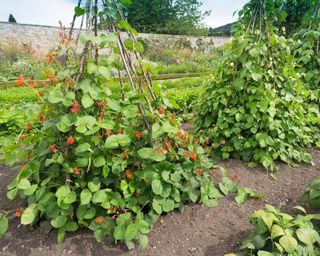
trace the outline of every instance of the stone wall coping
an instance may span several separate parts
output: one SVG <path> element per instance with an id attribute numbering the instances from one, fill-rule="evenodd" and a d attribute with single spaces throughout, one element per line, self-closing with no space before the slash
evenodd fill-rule
<path id="1" fill-rule="evenodd" d="M 139 35 L 153 36 L 168 37 L 175 37 L 180 38 L 178 37 L 185 38 L 185 37 L 190 38 L 198 39 L 200 38 L 209 40 L 210 39 L 229 39 L 229 37 L 208 36 L 203 36 L 185 35 L 180 35 L 164 34 L 146 33 L 139 33 Z M 34 24 L 20 23 L 8 22 L 4 21 L 0 21 L 0 30 L 1 28 L 1 24 L 7 25 L 18 26 L 36 27 L 43 28 L 57 29 L 58 30 L 61 28 L 57 26 L 45 25 Z M 66 29 L 70 30 L 70 27 L 66 27 Z M 76 28 L 74 30 L 78 31 L 80 29 Z M 99 31 L 103 33 L 105 31 Z"/>

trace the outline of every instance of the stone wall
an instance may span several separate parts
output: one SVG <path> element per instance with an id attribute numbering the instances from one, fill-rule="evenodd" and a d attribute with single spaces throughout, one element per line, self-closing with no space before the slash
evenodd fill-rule
<path id="1" fill-rule="evenodd" d="M 0 49 L 8 46 L 24 48 L 27 51 L 32 52 L 35 56 L 42 57 L 46 55 L 48 51 L 54 48 L 58 45 L 60 28 L 58 27 L 14 23 L 0 22 Z M 213 48 L 221 46 L 227 42 L 230 38 L 208 37 L 178 36 L 169 35 L 149 34 L 140 33 L 139 37 L 150 43 L 152 46 L 155 44 L 163 49 L 181 47 L 185 45 L 194 49 L 199 49 L 203 51 L 207 51 Z"/>

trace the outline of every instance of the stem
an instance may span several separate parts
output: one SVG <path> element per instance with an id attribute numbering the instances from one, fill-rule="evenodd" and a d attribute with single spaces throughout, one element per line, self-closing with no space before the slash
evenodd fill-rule
<path id="1" fill-rule="evenodd" d="M 118 39 L 120 43 L 123 50 L 123 52 L 126 58 L 128 64 L 130 65 L 131 71 L 134 75 L 135 78 L 138 83 L 139 87 L 141 93 L 144 93 L 144 89 L 142 85 L 142 81 L 141 81 L 139 76 L 132 61 L 131 60 L 132 58 L 130 54 L 126 49 L 124 44 L 121 38 L 120 32 L 117 28 Z M 146 96 L 144 96 L 144 98 L 149 108 L 149 110 L 151 113 L 155 113 L 154 112 L 152 108 L 151 104 L 148 97 Z"/>
<path id="2" fill-rule="evenodd" d="M 129 81 L 133 90 L 133 91 L 137 91 L 137 89 L 135 85 L 132 77 L 130 72 L 130 68 L 128 66 L 123 50 L 122 46 L 119 40 L 117 41 L 120 55 L 124 65 L 129 78 Z M 150 142 L 151 146 L 153 146 L 153 142 L 152 135 L 151 127 L 148 121 L 145 113 L 140 103 L 139 102 L 138 107 L 139 111 L 143 118 L 145 126 L 148 132 Z M 115 33 L 117 32 L 113 24 L 112 27 L 112 28 Z M 118 32 L 118 38 L 119 36 L 119 30 Z"/>
<path id="3" fill-rule="evenodd" d="M 98 0 L 95 0 L 94 9 L 95 9 L 94 22 L 94 35 L 97 36 L 98 34 Z M 98 46 L 96 46 L 95 49 L 95 62 L 97 66 L 98 64 L 98 59 L 99 55 Z"/>
<path id="4" fill-rule="evenodd" d="M 258 10 L 258 3 L 256 3 L 253 13 L 253 16 L 249 22 L 249 24 L 248 24 L 246 33 L 248 34 L 251 27 L 252 25 L 253 29 L 255 25 L 255 21 Z"/>
<path id="5" fill-rule="evenodd" d="M 260 32 L 259 39 L 261 42 L 262 36 L 262 14 L 261 16 L 262 12 L 262 6 L 263 5 L 259 4 L 260 16 L 259 22 L 260 24 L 259 23 L 260 27 Z"/>
<path id="6" fill-rule="evenodd" d="M 84 72 L 86 64 L 86 58 L 87 60 L 86 56 L 89 51 L 89 49 L 92 43 L 91 41 L 88 41 L 85 46 L 82 52 L 80 60 L 80 67 L 75 81 L 74 88 L 74 90 L 76 86 L 79 82 Z"/>
<path id="7" fill-rule="evenodd" d="M 118 74 L 120 85 L 120 91 L 122 100 L 126 99 L 125 98 L 124 91 L 124 87 L 122 77 L 120 71 L 121 70 L 118 70 Z"/>
<path id="8" fill-rule="evenodd" d="M 110 22 L 110 31 L 116 33 L 118 38 L 117 43 L 118 48 L 120 57 L 123 63 L 131 86 L 133 91 L 137 91 L 139 89 L 140 92 L 144 93 L 143 82 L 139 76 L 130 54 L 127 50 L 122 40 L 119 28 L 117 26 L 115 23 L 114 18 L 107 14 L 106 15 Z M 86 7 L 90 10 L 87 14 L 87 31 L 91 32 L 93 31 L 96 37 L 98 33 L 97 29 L 98 21 L 98 0 L 91 0 L 87 0 Z M 88 41 L 85 46 L 82 52 L 80 59 L 79 70 L 75 79 L 74 90 L 81 79 L 84 73 L 87 59 L 87 55 L 92 46 L 92 42 Z M 138 103 L 138 108 L 140 113 L 142 117 L 149 136 L 150 144 L 153 148 L 152 130 L 145 111 L 143 105 L 140 103 Z M 151 81 L 150 77 L 143 73 L 149 89 L 151 95 L 155 100 L 155 95 L 152 90 Z M 124 93 L 123 82 L 119 71 L 119 78 L 121 86 L 121 96 L 124 100 Z M 148 97 L 144 96 L 145 100 L 148 106 L 151 113 L 153 113 L 152 107 Z M 113 7 L 108 8 L 111 1 L 109 2 L 102 0 L 103 5 L 108 9 L 112 9 Z M 97 65 L 98 63 L 98 48 L 96 48 L 94 57 Z M 122 15 L 121 11 L 116 2 L 112 2 L 117 6 L 118 14 Z M 95 12 L 92 18 L 92 12 L 94 8 Z M 137 58 L 139 61 L 139 55 L 135 52 Z M 144 72 L 140 62 L 142 72 Z M 138 83 L 139 88 L 137 87 L 136 82 Z"/>
<path id="9" fill-rule="evenodd" d="M 5 212 L 5 209 L 9 209 L 7 208 L 12 205 L 14 202 L 18 200 L 17 196 L 16 198 L 15 198 L 11 201 L 8 202 L 1 207 L 3 208 L 0 208 L 1 213 L 2 212 Z"/>
<path id="10" fill-rule="evenodd" d="M 74 14 L 70 29 L 69 34 L 69 41 L 71 40 L 74 27 L 77 15 L 76 17 L 76 14 Z M 82 0 L 78 0 L 77 8 L 78 7 L 80 7 Z"/>
<path id="11" fill-rule="evenodd" d="M 265 17 L 264 22 L 265 20 L 266 37 L 266 42 L 268 50 L 269 56 L 269 62 L 270 60 L 270 56 L 272 59 L 273 53 L 272 47 L 270 41 L 270 37 L 268 27 L 268 22 L 266 12 L 267 14 L 266 7 L 265 3 L 264 2 L 263 10 Z M 274 74 L 275 72 L 275 68 L 276 70 L 275 64 L 273 58 L 272 60 L 271 67 Z M 274 79 L 273 81 L 273 85 L 276 86 L 275 83 Z"/>
<path id="12" fill-rule="evenodd" d="M 259 8 L 258 8 L 260 1 L 258 1 L 256 7 L 255 6 L 256 9 L 253 20 L 252 28 L 252 32 L 254 35 L 254 31 L 256 23 L 256 19 L 259 12 Z"/>
<path id="13" fill-rule="evenodd" d="M 149 92 L 151 95 L 153 99 L 153 100 L 157 100 L 157 98 L 152 88 L 152 81 L 149 73 L 146 73 L 143 68 L 143 66 L 140 62 L 139 64 L 140 68 L 143 75 L 147 83 L 148 88 Z M 117 8 L 118 12 L 123 20 L 125 20 L 123 13 L 117 4 L 115 0 L 113 0 Z M 128 32 L 129 37 L 133 40 L 134 43 L 137 43 L 137 41 L 135 37 L 132 33 L 133 32 Z M 136 58 L 139 59 L 139 58 L 143 60 L 143 57 L 141 53 L 137 53 L 137 51 L 134 51 Z"/>
<path id="14" fill-rule="evenodd" d="M 83 27 L 84 19 L 84 14 L 81 19 L 81 22 L 80 26 L 79 31 L 76 38 L 75 45 L 77 46 L 79 41 L 80 35 Z"/>

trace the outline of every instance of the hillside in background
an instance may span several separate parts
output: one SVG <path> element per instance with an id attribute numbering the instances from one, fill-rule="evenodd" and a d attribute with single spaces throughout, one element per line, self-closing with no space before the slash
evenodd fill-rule
<path id="1" fill-rule="evenodd" d="M 231 36 L 231 30 L 232 26 L 236 24 L 236 22 L 233 22 L 217 28 L 209 28 L 209 30 L 208 35 L 211 36 L 221 36 L 219 37 L 226 36 Z"/>

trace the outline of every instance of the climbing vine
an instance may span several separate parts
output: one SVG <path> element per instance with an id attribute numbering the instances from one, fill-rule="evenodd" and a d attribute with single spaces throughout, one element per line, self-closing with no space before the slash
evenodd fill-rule
<path id="1" fill-rule="evenodd" d="M 124 241 L 128 248 L 133 248 L 137 241 L 144 249 L 148 243 L 147 234 L 160 214 L 181 208 L 185 202 L 198 202 L 210 207 L 217 205 L 220 198 L 230 192 L 237 193 L 237 200 L 240 204 L 249 196 L 260 197 L 249 190 L 237 191 L 237 186 L 225 178 L 221 184 L 222 192 L 210 181 L 208 171 L 215 166 L 208 157 L 209 148 L 200 146 L 206 142 L 203 138 L 195 139 L 187 133 L 179 128 L 179 121 L 166 109 L 171 106 L 158 87 L 152 85 L 150 65 L 145 64 L 142 56 L 143 48 L 141 43 L 136 40 L 136 32 L 125 20 L 122 11 L 126 1 L 102 1 L 102 10 L 98 10 L 98 1 L 87 1 L 86 7 L 82 9 L 80 0 L 75 10 L 74 24 L 77 17 L 87 16 L 87 30 L 92 32 L 77 37 L 83 45 L 83 50 L 78 59 L 75 49 L 78 42 L 72 38 L 74 33 L 62 33 L 62 44 L 67 54 L 65 61 L 65 68 L 55 76 L 55 86 L 49 93 L 38 95 L 42 103 L 26 106 L 23 110 L 27 115 L 24 126 L 14 143 L 6 145 L 1 148 L 3 159 L 18 174 L 9 185 L 7 195 L 10 200 L 26 199 L 27 205 L 19 208 L 15 215 L 20 218 L 23 225 L 31 225 L 39 222 L 45 230 L 58 229 L 58 243 L 63 241 L 67 232 L 73 232 L 82 227 L 90 228 L 99 242 L 106 237 L 111 241 Z M 121 88 L 120 96 L 108 88 L 108 84 L 113 78 L 114 73 L 118 74 L 120 83 L 125 75 L 132 89 L 127 93 Z M 97 34 L 97 16 L 103 16 L 110 33 L 104 34 Z M 0 214 L 0 237 L 8 226 L 7 212 Z M 99 54 L 101 48 L 109 49 L 108 56 L 104 61 L 100 61 Z M 54 63 L 59 52 L 50 53 L 49 62 Z M 21 77 L 20 82 L 33 88 L 32 82 Z M 125 40 L 121 31 L 125 31 L 127 35 Z"/>
<path id="2" fill-rule="evenodd" d="M 314 136 L 317 131 L 315 126 L 319 121 L 319 115 L 318 106 L 305 105 L 305 99 L 310 94 L 300 79 L 300 74 L 296 72 L 296 63 L 290 46 L 291 40 L 278 35 L 274 22 L 281 22 L 284 16 L 279 7 L 281 1 L 251 0 L 240 13 L 241 19 L 235 30 L 235 36 L 225 53 L 225 57 L 221 66 L 213 72 L 213 79 L 208 83 L 198 104 L 196 124 L 199 129 L 210 138 L 215 150 L 214 154 L 226 159 L 230 157 L 239 158 L 249 162 L 259 162 L 266 168 L 275 169 L 274 161 L 280 160 L 290 164 L 294 161 L 311 162 L 311 156 L 305 152 L 304 148 L 314 143 Z"/>
<path id="3" fill-rule="evenodd" d="M 316 102 L 314 103 L 319 103 L 320 97 L 319 91 L 320 85 L 319 73 L 320 61 L 320 11 L 319 9 L 320 5 L 320 1 L 313 1 L 312 3 L 310 11 L 306 13 L 302 26 L 294 36 L 293 47 L 295 56 L 298 62 L 298 72 L 302 74 L 302 79 L 307 88 L 311 90 L 310 96 L 310 100 Z"/>

